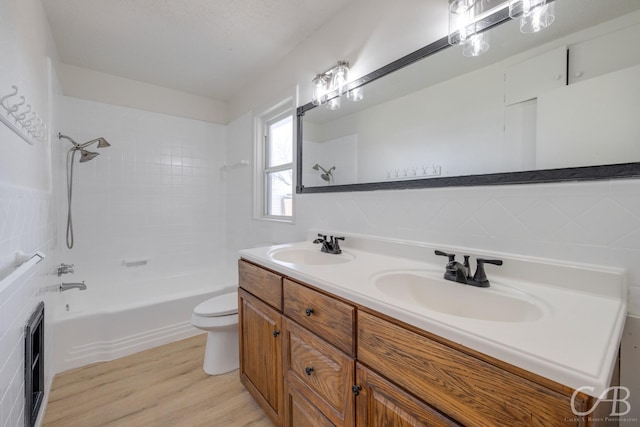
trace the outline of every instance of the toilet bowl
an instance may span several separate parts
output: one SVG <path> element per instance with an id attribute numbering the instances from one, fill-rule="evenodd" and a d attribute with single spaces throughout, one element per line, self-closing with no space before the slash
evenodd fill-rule
<path id="1" fill-rule="evenodd" d="M 203 367 L 204 371 L 210 375 L 216 375 L 232 371 L 239 367 L 238 346 L 238 293 L 234 292 L 217 296 L 201 303 L 195 307 L 192 316 L 191 325 L 207 332 L 207 339 Z"/>

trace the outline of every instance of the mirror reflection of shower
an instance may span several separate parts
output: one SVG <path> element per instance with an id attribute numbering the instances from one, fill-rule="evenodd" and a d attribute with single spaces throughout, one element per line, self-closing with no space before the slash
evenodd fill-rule
<path id="1" fill-rule="evenodd" d="M 58 132 L 58 139 L 65 139 L 74 145 L 68 150 L 67 155 L 66 167 L 67 177 L 68 214 L 67 215 L 66 244 L 69 249 L 73 248 L 74 242 L 73 223 L 71 209 L 72 204 L 73 182 L 73 173 L 75 156 L 77 152 L 80 152 L 80 157 L 79 162 L 83 163 L 91 160 L 100 154 L 100 153 L 87 150 L 86 148 L 97 143 L 97 148 L 103 148 L 110 147 L 110 145 L 104 138 L 100 137 L 81 144 L 77 143 L 71 138 Z"/>
<path id="2" fill-rule="evenodd" d="M 329 170 L 325 170 L 323 167 L 316 163 L 312 168 L 313 169 L 317 171 L 322 171 L 320 177 L 330 185 L 333 178 L 332 173 L 332 171 L 336 169 L 336 167 L 332 166 Z"/>

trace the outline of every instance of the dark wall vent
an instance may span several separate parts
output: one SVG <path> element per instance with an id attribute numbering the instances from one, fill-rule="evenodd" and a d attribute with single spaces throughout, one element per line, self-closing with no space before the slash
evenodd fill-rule
<path id="1" fill-rule="evenodd" d="M 25 427 L 31 427 L 35 425 L 44 396 L 44 302 L 40 302 L 31 316 L 26 326 L 25 337 L 25 412 Z"/>

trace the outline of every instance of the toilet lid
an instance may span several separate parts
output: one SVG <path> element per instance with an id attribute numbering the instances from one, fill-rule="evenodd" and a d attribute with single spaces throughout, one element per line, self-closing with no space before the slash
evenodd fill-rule
<path id="1" fill-rule="evenodd" d="M 207 317 L 217 317 L 238 313 L 237 302 L 238 296 L 237 291 L 231 293 L 220 295 L 205 301 L 195 307 L 194 312 L 197 315 Z"/>

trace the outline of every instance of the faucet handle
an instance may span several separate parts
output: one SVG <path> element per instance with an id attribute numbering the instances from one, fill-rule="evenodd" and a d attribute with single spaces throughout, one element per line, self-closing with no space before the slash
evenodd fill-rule
<path id="1" fill-rule="evenodd" d="M 67 264 L 61 263 L 56 269 L 58 277 L 62 276 L 64 274 L 74 273 L 74 264 Z"/>
<path id="2" fill-rule="evenodd" d="M 446 253 L 440 250 L 435 250 L 435 255 L 448 257 L 450 263 L 455 261 L 455 254 L 452 254 Z"/>
<path id="3" fill-rule="evenodd" d="M 314 244 L 322 243 L 327 241 L 327 236 L 319 233 L 317 234 L 318 238 L 313 241 Z"/>
<path id="4" fill-rule="evenodd" d="M 473 277 L 473 280 L 478 283 L 485 287 L 489 287 L 489 282 L 486 275 L 484 268 L 484 264 L 491 264 L 500 266 L 503 265 L 503 261 L 496 259 L 483 259 L 479 258 L 475 261 L 477 261 L 477 268 L 475 273 Z"/>
<path id="5" fill-rule="evenodd" d="M 483 259 L 479 258 L 478 257 L 477 262 L 482 264 L 486 263 L 487 264 L 499 265 L 499 266 L 503 265 L 503 261 L 498 259 L 493 260 L 487 259 Z"/>

